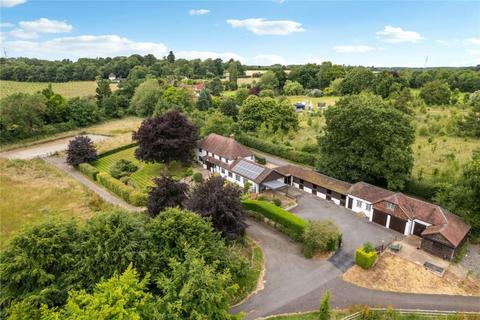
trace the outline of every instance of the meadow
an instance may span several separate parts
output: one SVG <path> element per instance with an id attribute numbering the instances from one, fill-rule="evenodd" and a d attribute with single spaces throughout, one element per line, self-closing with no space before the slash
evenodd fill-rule
<path id="1" fill-rule="evenodd" d="M 187 172 L 185 167 L 179 163 L 172 162 L 171 164 L 167 165 L 160 163 L 148 163 L 142 162 L 135 158 L 134 152 L 137 147 L 132 147 L 98 159 L 93 164 L 99 171 L 109 173 L 113 165 L 119 160 L 123 159 L 128 160 L 135 164 L 138 168 L 138 170 L 130 175 L 130 180 L 133 186 L 134 187 L 142 191 L 146 191 L 148 187 L 154 185 L 153 179 L 163 174 L 178 179 L 178 180 L 186 176 Z"/>
<path id="2" fill-rule="evenodd" d="M 0 204 L 0 249 L 4 247 L 9 238 L 24 226 L 47 219 L 51 219 L 57 216 L 79 219 L 81 221 L 93 215 L 97 211 L 112 208 L 95 194 L 89 191 L 74 179 L 40 159 L 28 160 L 8 160 L 0 158 L 0 193 L 2 197 Z"/>
<path id="3" fill-rule="evenodd" d="M 95 81 L 71 81 L 73 82 L 56 83 L 52 83 L 52 87 L 53 91 L 67 98 L 91 96 L 95 95 L 95 91 L 97 86 Z M 11 94 L 19 92 L 32 94 L 45 89 L 49 83 L 43 82 L 23 82 L 0 80 L 0 99 Z M 117 89 L 117 84 L 111 84 L 112 91 Z"/>

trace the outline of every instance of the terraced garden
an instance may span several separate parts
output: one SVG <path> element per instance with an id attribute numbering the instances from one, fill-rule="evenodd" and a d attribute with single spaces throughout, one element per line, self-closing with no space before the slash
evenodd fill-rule
<path id="1" fill-rule="evenodd" d="M 147 187 L 153 185 L 153 179 L 163 174 L 179 179 L 180 179 L 188 175 L 188 168 L 185 168 L 182 164 L 176 163 L 172 163 L 167 166 L 167 165 L 159 163 L 146 163 L 135 159 L 134 152 L 137 147 L 132 147 L 98 159 L 93 164 L 99 171 L 109 173 L 112 166 L 119 160 L 123 159 L 128 160 L 135 164 L 139 169 L 130 176 L 130 180 L 133 181 L 133 186 L 143 191 L 146 191 Z"/>

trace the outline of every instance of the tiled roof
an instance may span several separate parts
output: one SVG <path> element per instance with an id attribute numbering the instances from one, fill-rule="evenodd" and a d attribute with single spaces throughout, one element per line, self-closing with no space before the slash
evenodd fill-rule
<path id="1" fill-rule="evenodd" d="M 368 201 L 373 203 L 383 198 L 393 195 L 393 192 L 386 189 L 381 188 L 364 182 L 359 182 L 352 185 L 349 190 L 348 194 Z"/>
<path id="2" fill-rule="evenodd" d="M 351 184 L 319 173 L 309 169 L 293 165 L 286 165 L 279 167 L 275 168 L 275 170 L 282 174 L 286 176 L 290 175 L 298 178 L 321 187 L 329 189 L 338 193 L 346 195 L 348 191 L 351 186 Z"/>
<path id="3" fill-rule="evenodd" d="M 199 142 L 198 147 L 215 154 L 226 158 L 230 160 L 234 160 L 238 158 L 242 158 L 254 155 L 250 150 L 241 144 L 236 141 L 232 138 L 225 137 L 217 134 L 212 133 L 203 139 Z"/>
<path id="4" fill-rule="evenodd" d="M 440 206 L 407 196 L 399 192 L 384 198 L 378 201 L 374 204 L 374 208 L 378 209 L 384 212 L 393 214 L 402 218 L 402 214 L 406 217 L 411 220 L 417 219 L 431 224 L 431 226 L 427 227 L 421 235 L 425 235 L 439 233 L 447 239 L 450 243 L 456 247 L 462 241 L 469 231 L 470 227 L 464 223 L 461 219 Z M 394 203 L 396 206 L 392 213 L 392 211 L 386 208 L 386 202 Z"/>

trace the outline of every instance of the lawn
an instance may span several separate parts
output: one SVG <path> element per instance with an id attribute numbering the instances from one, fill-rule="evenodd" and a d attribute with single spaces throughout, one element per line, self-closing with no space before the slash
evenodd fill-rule
<path id="1" fill-rule="evenodd" d="M 0 249 L 4 246 L 6 242 L 16 231 L 20 230 L 23 226 L 56 216 L 71 217 L 82 220 L 91 216 L 97 211 L 111 208 L 101 198 L 89 191 L 71 177 L 39 159 L 29 161 L 0 159 L 0 193 L 2 197 L 0 204 Z"/>
<path id="2" fill-rule="evenodd" d="M 134 157 L 134 152 L 137 147 L 133 147 L 101 158 L 94 162 L 93 165 L 100 171 L 109 173 L 112 166 L 120 159 L 126 159 L 137 165 L 139 169 L 130 176 L 130 180 L 133 181 L 133 186 L 140 190 L 145 191 L 147 187 L 153 185 L 153 179 L 163 174 L 179 179 L 185 177 L 186 173 L 186 168 L 182 165 L 178 163 L 172 163 L 167 166 L 167 165 L 159 163 L 145 163 L 138 160 Z"/>
<path id="3" fill-rule="evenodd" d="M 299 96 L 287 96 L 288 100 L 293 104 L 293 103 L 302 102 L 306 102 L 308 107 L 309 102 L 311 101 L 314 107 L 316 107 L 318 103 L 324 103 L 328 106 L 335 104 L 335 102 L 341 97 L 335 96 L 331 96 L 315 97 L 311 97 L 303 95 Z"/>
<path id="4" fill-rule="evenodd" d="M 96 85 L 96 81 L 71 81 L 73 82 L 57 83 L 52 83 L 52 88 L 54 92 L 60 94 L 66 98 L 90 96 L 95 95 Z M 4 97 L 17 92 L 30 93 L 35 93 L 44 89 L 48 86 L 49 83 L 43 82 L 23 82 L 0 80 L 0 98 Z M 116 90 L 117 86 L 116 84 L 111 84 L 111 89 Z"/>

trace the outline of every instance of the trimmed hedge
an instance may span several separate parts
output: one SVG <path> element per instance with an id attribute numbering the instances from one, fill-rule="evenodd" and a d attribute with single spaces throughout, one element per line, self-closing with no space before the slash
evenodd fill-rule
<path id="1" fill-rule="evenodd" d="M 317 160 L 317 158 L 314 154 L 298 151 L 288 147 L 276 144 L 271 143 L 260 139 L 243 134 L 235 135 L 235 139 L 239 142 L 247 146 L 264 152 L 284 158 L 291 161 L 312 166 L 314 166 Z"/>
<path id="2" fill-rule="evenodd" d="M 106 188 L 114 193 L 119 196 L 127 202 L 135 206 L 145 206 L 147 202 L 147 194 L 138 191 L 126 185 L 120 181 L 114 178 L 107 173 L 101 172 L 97 174 L 97 181 Z"/>
<path id="3" fill-rule="evenodd" d="M 271 220 L 279 224 L 283 227 L 283 231 L 296 240 L 299 241 L 302 239 L 304 230 L 307 224 L 307 221 L 269 202 L 264 201 L 252 200 L 243 200 L 242 202 L 244 209 L 254 211 Z"/>
<path id="4" fill-rule="evenodd" d="M 370 269 L 373 265 L 377 259 L 377 253 L 374 251 L 370 252 L 366 252 L 363 248 L 358 248 L 356 251 L 355 257 L 355 261 L 357 265 L 358 265 L 364 269 Z"/>
<path id="5" fill-rule="evenodd" d="M 98 158 L 104 157 L 130 148 L 138 145 L 137 141 L 132 143 L 128 144 L 112 149 L 109 150 L 98 154 Z"/>
<path id="6" fill-rule="evenodd" d="M 93 180 L 96 180 L 97 175 L 99 174 L 99 170 L 93 166 L 88 163 L 82 163 L 78 165 L 78 167 L 79 171 Z"/>

